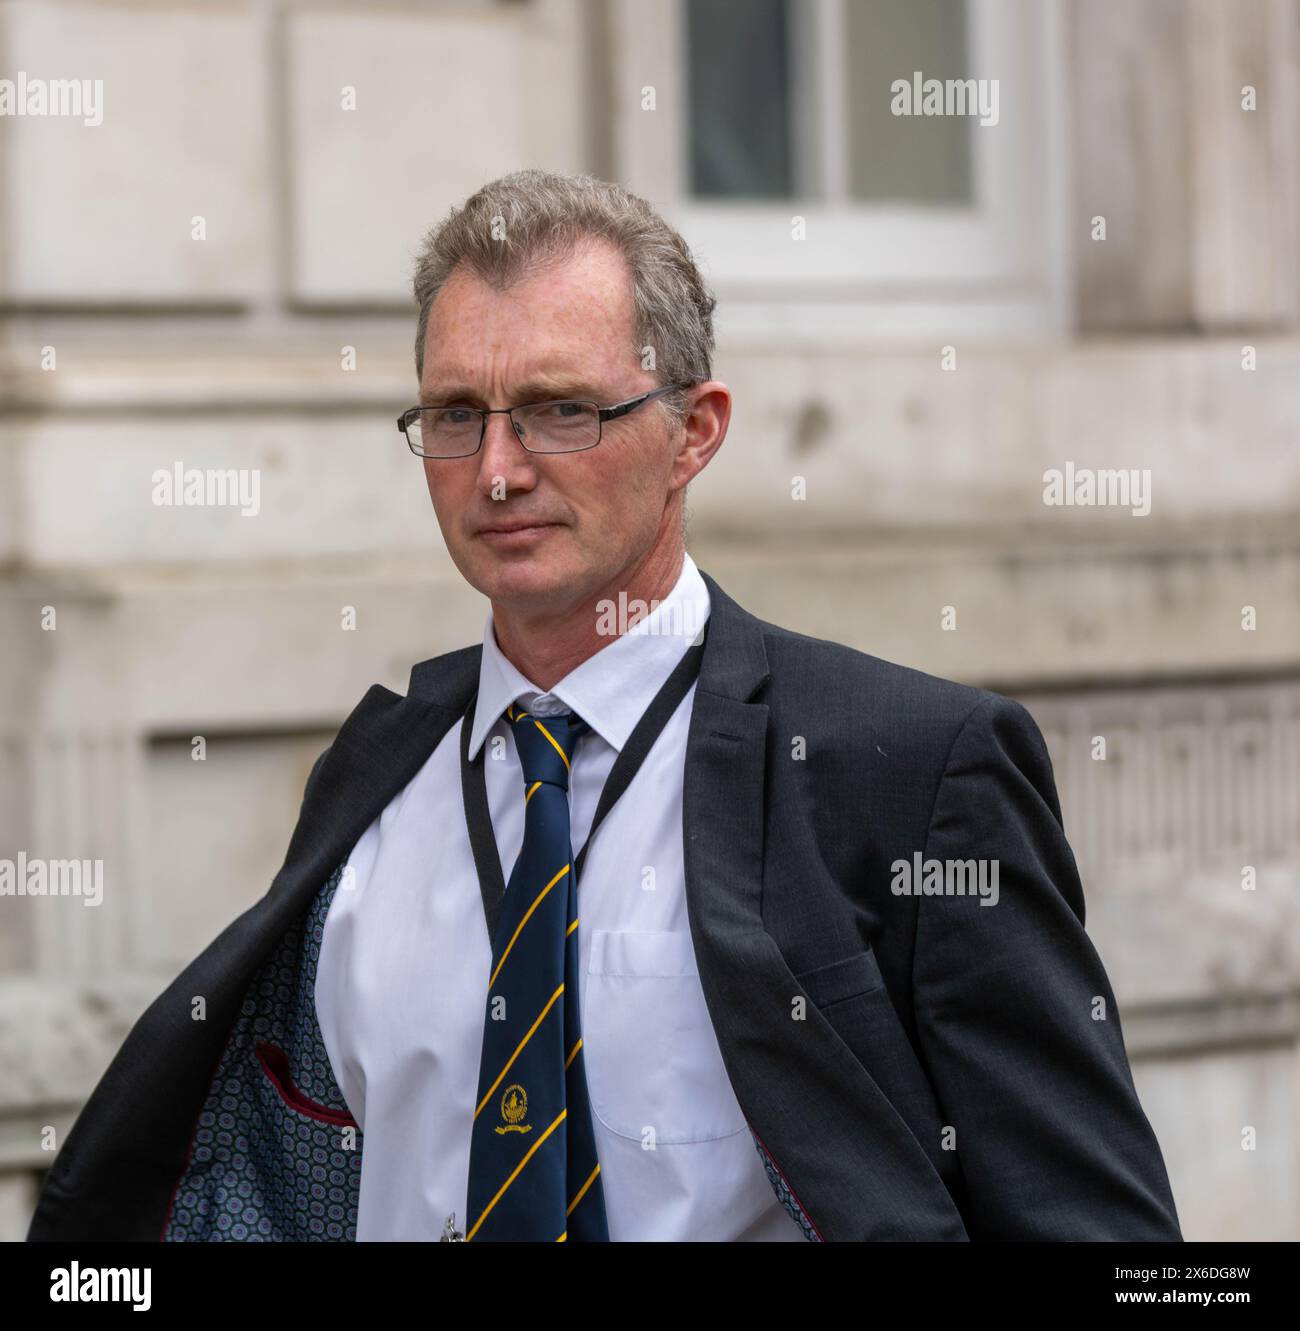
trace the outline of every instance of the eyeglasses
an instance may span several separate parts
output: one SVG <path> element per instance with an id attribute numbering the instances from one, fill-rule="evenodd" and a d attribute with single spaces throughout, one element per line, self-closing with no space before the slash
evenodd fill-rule
<path id="1" fill-rule="evenodd" d="M 516 437 L 526 450 L 536 453 L 565 453 L 593 448 L 601 442 L 603 423 L 623 417 L 646 402 L 691 385 L 687 383 L 674 383 L 604 408 L 592 401 L 558 400 L 493 409 L 458 406 L 436 408 L 414 407 L 403 412 L 397 419 L 398 430 L 403 433 L 413 454 L 423 457 L 450 458 L 477 454 L 485 434 L 489 414 L 508 414 Z"/>

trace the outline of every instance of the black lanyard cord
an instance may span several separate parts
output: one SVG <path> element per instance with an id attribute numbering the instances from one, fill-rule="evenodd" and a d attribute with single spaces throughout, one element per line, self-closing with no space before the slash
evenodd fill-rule
<path id="1" fill-rule="evenodd" d="M 656 740 L 698 676 L 708 630 L 707 620 L 697 643 L 691 646 L 666 680 L 634 728 L 616 760 L 603 787 L 587 840 L 573 868 L 579 884 L 586 855 L 599 825 L 630 784 Z M 487 800 L 484 761 L 486 741 L 474 761 L 469 760 L 469 745 L 477 701 L 477 690 L 469 701 L 463 720 L 460 745 L 462 789 L 468 830 L 482 896 L 489 937 L 493 939 L 506 887 Z"/>

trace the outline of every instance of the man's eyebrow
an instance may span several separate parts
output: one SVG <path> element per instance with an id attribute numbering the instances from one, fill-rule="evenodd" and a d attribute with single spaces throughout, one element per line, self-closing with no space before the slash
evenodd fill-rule
<path id="1" fill-rule="evenodd" d="M 517 385 L 513 391 L 511 405 L 520 405 L 553 399 L 576 399 L 603 402 L 607 395 L 602 390 L 578 378 L 536 378 Z M 420 392 L 421 405 L 435 405 L 452 401 L 461 401 L 477 403 L 484 401 L 476 388 L 463 384 L 443 385 L 431 385 L 428 390 Z"/>

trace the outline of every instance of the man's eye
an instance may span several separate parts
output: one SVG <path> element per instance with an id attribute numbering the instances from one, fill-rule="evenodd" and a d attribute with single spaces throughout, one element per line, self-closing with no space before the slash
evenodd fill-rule
<path id="1" fill-rule="evenodd" d="M 443 418 L 446 422 L 457 425 L 468 423 L 474 413 L 470 410 L 463 408 L 448 408 L 443 411 Z"/>

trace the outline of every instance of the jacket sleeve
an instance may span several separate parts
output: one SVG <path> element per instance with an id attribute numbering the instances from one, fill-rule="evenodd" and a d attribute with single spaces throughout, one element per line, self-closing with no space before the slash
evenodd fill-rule
<path id="1" fill-rule="evenodd" d="M 975 1240 L 1179 1240 L 1181 1235 L 1163 1158 L 1133 1085 L 1115 1000 L 1099 956 L 1084 930 L 1084 901 L 1076 864 L 1064 833 L 1048 752 L 1038 728 L 1023 705 L 989 694 L 967 717 L 952 745 L 926 835 L 925 860 L 985 860 L 998 866 L 998 896 L 919 896 L 912 979 L 919 1041 L 967 1187 L 967 1229 Z"/>

